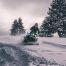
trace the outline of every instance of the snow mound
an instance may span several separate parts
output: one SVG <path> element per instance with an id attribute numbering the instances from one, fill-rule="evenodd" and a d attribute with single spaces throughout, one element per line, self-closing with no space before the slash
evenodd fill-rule
<path id="1" fill-rule="evenodd" d="M 24 51 L 21 50 L 17 47 L 9 45 L 5 45 L 0 43 L 0 66 L 28 66 L 29 59 L 29 55 Z"/>
<path id="2" fill-rule="evenodd" d="M 21 49 L 19 47 L 11 46 L 13 45 L 9 45 L 5 44 L 7 45 L 0 43 L 0 66 L 32 66 L 30 65 L 34 66 L 35 64 L 35 66 L 43 64 L 44 66 L 44 64 L 47 65 L 47 64 L 50 65 L 57 65 L 59 64 L 55 62 L 57 61 L 52 60 L 54 61 L 47 60 L 46 58 L 42 57 L 38 57 L 34 55 L 31 55 L 23 50 L 19 50 Z"/>
<path id="3" fill-rule="evenodd" d="M 20 43 L 23 41 L 24 35 L 19 35 L 21 36 L 0 36 L 0 66 L 26 66 L 24 65 L 31 66 L 35 66 L 39 65 L 39 66 L 43 65 L 43 66 L 48 64 L 50 66 L 55 64 L 62 65 L 63 63 L 63 66 L 66 62 L 65 63 L 66 57 L 66 38 L 60 38 L 54 37 L 50 38 L 46 37 L 38 37 L 38 41 L 36 41 L 40 44 L 38 45 L 23 45 L 23 43 Z"/>

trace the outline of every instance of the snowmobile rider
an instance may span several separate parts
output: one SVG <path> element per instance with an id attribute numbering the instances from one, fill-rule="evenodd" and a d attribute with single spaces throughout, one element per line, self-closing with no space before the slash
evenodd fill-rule
<path id="1" fill-rule="evenodd" d="M 38 23 L 34 23 L 36 24 L 30 28 L 31 32 L 30 33 L 31 35 L 35 35 L 39 34 L 39 32 Z"/>

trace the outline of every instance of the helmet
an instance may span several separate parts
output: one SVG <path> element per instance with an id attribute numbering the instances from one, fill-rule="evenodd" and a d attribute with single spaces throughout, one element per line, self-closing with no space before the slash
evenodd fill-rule
<path id="1" fill-rule="evenodd" d="M 35 26 L 38 27 L 38 23 L 35 23 Z"/>

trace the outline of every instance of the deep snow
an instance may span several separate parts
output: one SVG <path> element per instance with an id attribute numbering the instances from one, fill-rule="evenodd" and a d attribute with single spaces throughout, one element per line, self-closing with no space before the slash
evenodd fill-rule
<path id="1" fill-rule="evenodd" d="M 59 64 L 64 65 L 62 64 L 66 64 L 66 38 L 52 37 L 51 38 L 45 37 L 38 37 L 38 41 L 39 45 L 23 45 L 22 41 L 24 37 L 24 35 L 16 36 L 11 36 L 7 35 L 9 36 L 0 36 L 0 48 L 2 48 L 1 45 L 6 46 L 7 48 L 7 44 L 9 49 L 10 49 L 9 46 L 11 46 L 11 47 L 13 51 L 11 53 L 9 54 L 11 55 L 12 53 L 13 56 L 13 52 L 14 50 L 13 50 L 12 45 L 13 46 L 15 47 L 20 49 L 18 49 L 19 51 L 18 53 L 17 51 L 15 50 L 19 56 L 18 56 L 15 54 L 16 55 L 12 57 L 16 58 L 21 56 L 20 55 L 19 54 L 20 51 L 23 51 L 29 54 L 26 55 L 30 55 L 32 57 L 43 57 L 47 59 L 47 61 L 51 61 L 51 62 L 55 60 L 58 64 L 58 65 L 59 66 Z M 29 65 L 31 66 L 32 65 L 32 61 Z M 8 52 L 9 53 L 8 51 L 5 52 Z M 36 64 L 38 64 L 37 62 Z M 44 64 L 42 65 L 44 66 Z M 8 66 L 10 66 L 9 64 Z M 13 64 L 12 66 L 14 66 Z M 6 50 L 6 47 L 5 49 Z M 19 60 L 20 62 L 20 59 Z"/>

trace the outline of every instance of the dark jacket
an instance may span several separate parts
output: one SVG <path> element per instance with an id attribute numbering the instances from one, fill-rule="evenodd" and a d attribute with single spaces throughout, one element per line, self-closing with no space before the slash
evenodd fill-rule
<path id="1" fill-rule="evenodd" d="M 39 34 L 39 28 L 34 26 L 30 28 L 31 32 L 35 32 L 34 33 L 38 32 Z"/>

